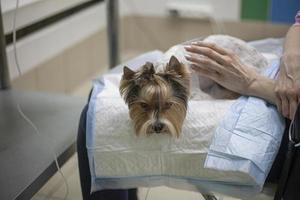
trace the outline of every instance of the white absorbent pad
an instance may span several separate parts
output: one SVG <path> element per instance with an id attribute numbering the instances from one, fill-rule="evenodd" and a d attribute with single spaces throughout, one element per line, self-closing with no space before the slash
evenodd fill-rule
<path id="1" fill-rule="evenodd" d="M 257 185 L 254 178 L 249 175 L 246 171 L 225 171 L 210 169 L 204 167 L 205 160 L 217 125 L 233 102 L 229 100 L 215 100 L 189 101 L 187 116 L 183 128 L 181 137 L 178 139 L 165 135 L 154 134 L 148 137 L 139 137 L 135 136 L 132 124 L 128 114 L 128 110 L 127 106 L 119 96 L 118 89 L 113 82 L 120 78 L 122 74 L 112 74 L 104 77 L 103 81 L 105 85 L 94 86 L 94 90 L 101 88 L 102 92 L 97 95 L 94 110 L 93 132 L 87 132 L 87 144 L 93 180 L 93 191 L 101 189 L 109 189 L 157 186 L 162 185 L 191 190 L 227 192 L 232 195 L 234 189 L 244 186 L 252 192 L 257 190 Z M 228 184 L 240 186 L 230 189 L 226 188 Z M 216 184 L 222 185 L 216 188 Z"/>
<path id="2" fill-rule="evenodd" d="M 107 189 L 119 189 L 165 185 L 171 187 L 204 192 L 218 192 L 234 196 L 241 197 L 259 192 L 262 186 L 279 146 L 280 139 L 276 140 L 276 144 L 272 145 L 272 137 L 281 137 L 278 133 L 282 131 L 284 125 L 277 126 L 276 133 L 267 137 L 266 134 L 275 129 L 265 130 L 272 126 L 259 127 L 256 131 L 255 123 L 252 127 L 252 134 L 258 137 L 250 137 L 243 140 L 236 139 L 230 140 L 232 133 L 226 132 L 226 143 L 222 143 L 222 131 L 226 129 L 226 123 L 224 126 L 224 116 L 231 117 L 233 104 L 237 109 L 239 105 L 247 104 L 238 104 L 230 100 L 213 100 L 204 95 L 200 95 L 204 99 L 190 100 L 188 106 L 188 110 L 180 139 L 172 138 L 167 135 L 157 134 L 139 137 L 135 136 L 133 126 L 128 114 L 128 108 L 120 97 L 118 89 L 118 83 L 121 77 L 120 69 L 111 74 L 107 74 L 100 80 L 94 82 L 92 95 L 89 104 L 87 119 L 87 145 L 92 181 L 92 191 Z M 271 123 L 275 120 L 282 122 L 280 117 L 271 107 L 271 113 L 266 102 L 260 103 L 267 107 L 262 113 L 275 116 L 263 121 Z M 146 56 L 147 61 L 155 60 L 161 58 L 164 54 L 156 52 L 154 56 L 150 54 Z M 232 148 L 236 145 L 247 144 L 247 139 L 251 143 L 243 148 Z M 243 115 L 243 123 L 247 123 L 247 115 Z M 256 146 L 255 140 L 259 140 L 259 150 Z M 239 108 L 238 116 L 244 110 Z M 245 136 L 236 132 L 235 136 Z M 256 112 L 255 106 L 249 108 Z M 232 150 L 241 151 L 243 152 L 229 152 Z M 269 148 L 262 148 L 265 144 Z M 267 162 L 262 163 L 266 157 Z M 255 121 L 250 116 L 251 122 Z M 225 154 L 220 154 L 223 149 Z M 255 159 L 255 154 L 260 157 Z M 252 170 L 258 168 L 263 170 Z M 230 148 L 226 148 L 227 143 Z M 216 130 L 220 131 L 215 134 Z"/>
<path id="3" fill-rule="evenodd" d="M 105 85 L 101 92 L 96 97 L 94 112 L 95 116 L 93 124 L 93 130 L 87 138 L 87 146 L 91 164 L 94 168 L 92 175 L 101 182 L 95 189 L 130 188 L 140 186 L 154 186 L 165 185 L 193 190 L 196 186 L 188 180 L 201 181 L 197 184 L 203 185 L 202 181 L 215 181 L 243 185 L 255 185 L 255 180 L 245 172 L 231 171 L 223 171 L 204 168 L 204 165 L 208 150 L 211 143 L 214 131 L 233 101 L 229 100 L 217 100 L 189 101 L 187 114 L 180 139 L 172 138 L 168 135 L 160 134 L 154 134 L 150 136 L 143 136 L 137 137 L 134 133 L 133 126 L 128 114 L 128 107 L 119 96 L 118 87 L 111 82 L 121 78 L 121 74 L 116 74 L 112 75 L 104 76 L 103 81 Z M 176 182 L 170 181 L 170 178 L 176 178 Z M 110 181 L 102 181 L 105 180 L 114 180 L 110 185 Z M 155 179 L 149 182 L 149 178 Z M 94 86 L 94 90 L 98 88 Z M 119 182 L 124 177 L 123 181 Z"/>

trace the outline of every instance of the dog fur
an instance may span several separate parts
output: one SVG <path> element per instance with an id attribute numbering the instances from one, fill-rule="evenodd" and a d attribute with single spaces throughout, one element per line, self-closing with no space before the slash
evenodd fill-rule
<path id="1" fill-rule="evenodd" d="M 185 65 L 182 64 L 173 56 L 163 71 L 156 71 L 152 63 L 147 63 L 137 71 L 133 71 L 127 67 L 124 67 L 123 74 L 120 85 L 120 92 L 129 108 L 129 114 L 134 123 L 135 130 L 137 135 L 147 135 L 153 133 L 168 133 L 175 137 L 179 137 L 182 125 L 185 118 L 190 91 L 190 73 Z"/>

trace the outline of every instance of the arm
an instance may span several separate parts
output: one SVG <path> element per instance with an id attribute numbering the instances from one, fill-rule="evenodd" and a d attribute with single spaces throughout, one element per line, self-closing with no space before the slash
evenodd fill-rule
<path id="1" fill-rule="evenodd" d="M 276 95 L 274 91 L 275 91 L 275 81 L 266 77 L 259 75 L 256 80 L 249 88 L 246 94 L 246 95 L 259 97 L 264 99 L 273 104 L 276 104 Z"/>
<path id="2" fill-rule="evenodd" d="M 276 103 L 276 96 L 274 91 L 275 85 L 274 81 L 270 79 L 259 74 L 254 68 L 246 66 L 240 62 L 239 58 L 234 54 L 227 50 L 210 43 L 202 42 L 198 42 L 191 46 L 184 47 L 188 52 L 193 53 L 186 56 L 186 59 L 192 62 L 192 69 L 198 73 L 213 80 L 224 87 L 240 94 L 260 97 L 274 104 Z"/>
<path id="3" fill-rule="evenodd" d="M 300 33 L 300 23 L 299 25 L 295 25 L 291 26 L 288 32 L 287 33 L 285 41 L 284 48 L 283 59 L 286 61 L 290 60 L 287 58 L 294 58 L 295 55 L 299 56 L 300 54 L 299 49 L 300 51 L 300 39 L 299 35 Z"/>
<path id="4" fill-rule="evenodd" d="M 292 119 L 296 111 L 297 107 L 300 102 L 300 24 L 298 25 L 293 25 L 289 30 L 286 36 L 283 55 L 281 60 L 281 64 L 279 74 L 275 84 L 275 89 L 277 100 L 276 98 L 276 103 L 278 108 L 282 113 L 285 117 Z"/>

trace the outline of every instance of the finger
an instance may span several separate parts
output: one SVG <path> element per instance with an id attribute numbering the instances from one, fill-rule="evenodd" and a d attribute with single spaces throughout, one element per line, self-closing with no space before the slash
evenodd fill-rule
<path id="1" fill-rule="evenodd" d="M 280 96 L 281 100 L 281 104 L 282 102 L 281 107 L 283 116 L 288 117 L 289 117 L 289 106 L 288 97 L 287 99 L 286 95 L 282 94 Z"/>
<path id="2" fill-rule="evenodd" d="M 227 50 L 213 43 L 207 42 L 199 41 L 197 42 L 192 42 L 192 45 L 194 45 L 202 47 L 206 47 L 214 50 L 220 54 L 223 55 L 227 55 L 231 53 Z"/>
<path id="3" fill-rule="evenodd" d="M 281 99 L 282 98 L 278 97 L 276 99 L 276 105 L 279 113 L 282 113 L 282 104 Z"/>
<path id="4" fill-rule="evenodd" d="M 298 102 L 298 97 L 295 89 L 288 89 L 286 93 L 287 93 L 287 97 L 289 102 L 289 118 L 292 119 L 294 118 L 294 115 L 296 111 Z"/>
<path id="5" fill-rule="evenodd" d="M 275 90 L 276 103 L 277 109 L 279 113 L 282 113 L 282 109 L 281 105 L 282 105 L 280 94 L 280 89 L 278 81 L 278 79 L 275 86 L 275 88 L 274 92 Z"/>
<path id="6" fill-rule="evenodd" d="M 217 63 L 211 59 L 203 56 L 197 56 L 190 54 L 188 55 L 186 55 L 185 58 L 189 61 L 200 66 L 205 69 L 210 70 L 218 71 L 223 70 L 223 67 L 221 66 Z"/>
<path id="7" fill-rule="evenodd" d="M 226 62 L 224 58 L 224 56 L 223 56 L 214 50 L 207 47 L 204 47 L 193 45 L 189 46 L 185 46 L 184 48 L 189 52 L 192 53 L 201 54 L 210 58 L 213 60 L 214 60 L 222 64 L 225 64 Z"/>
<path id="8" fill-rule="evenodd" d="M 194 71 L 198 72 L 199 74 L 209 78 L 213 79 L 213 80 L 219 76 L 219 74 L 215 71 L 211 70 L 207 70 L 207 69 L 202 67 L 202 66 L 196 64 L 192 64 L 191 67 Z"/>
<path id="9" fill-rule="evenodd" d="M 289 100 L 290 107 L 289 110 L 289 118 L 292 119 L 293 119 L 297 109 L 298 103 L 296 99 L 292 99 L 294 100 Z"/>

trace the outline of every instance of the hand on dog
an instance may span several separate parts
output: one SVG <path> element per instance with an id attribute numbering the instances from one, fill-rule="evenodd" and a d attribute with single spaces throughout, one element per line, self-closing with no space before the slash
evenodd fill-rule
<path id="1" fill-rule="evenodd" d="M 297 109 L 297 107 L 300 102 L 300 54 L 298 55 L 295 54 L 295 56 L 291 56 L 283 57 L 281 61 L 281 64 L 278 78 L 276 81 L 275 87 L 275 91 L 277 96 L 277 100 L 276 102 L 278 110 L 286 117 L 293 119 L 294 116 Z"/>
<path id="2" fill-rule="evenodd" d="M 190 53 L 185 58 L 192 63 L 191 68 L 196 72 L 213 80 L 224 87 L 235 92 L 246 95 L 249 93 L 249 89 L 252 83 L 260 76 L 253 67 L 244 66 L 241 62 L 239 58 L 233 53 L 229 51 L 214 44 L 205 42 L 196 42 L 184 48 Z"/>

